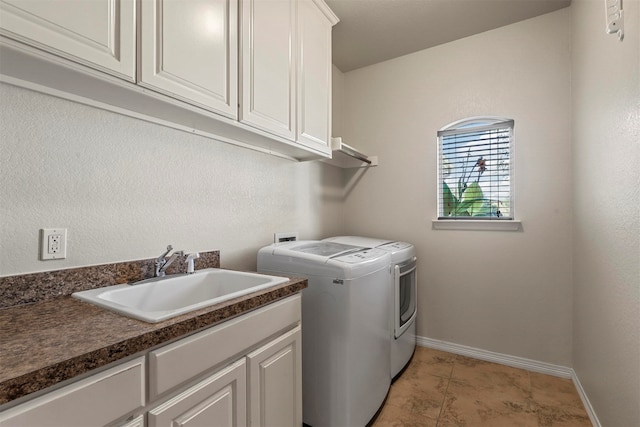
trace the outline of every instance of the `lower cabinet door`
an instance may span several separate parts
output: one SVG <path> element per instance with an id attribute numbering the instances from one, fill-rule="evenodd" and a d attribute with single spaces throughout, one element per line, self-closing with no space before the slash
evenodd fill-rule
<path id="1" fill-rule="evenodd" d="M 164 403 L 148 412 L 148 427 L 172 427 L 176 426 L 187 427 L 191 426 L 242 427 L 247 426 L 246 417 L 246 366 L 245 359 L 243 358 L 219 371 Z"/>
<path id="2" fill-rule="evenodd" d="M 255 427 L 259 426 L 268 427 L 298 427 L 302 425 L 302 381 L 301 358 L 301 328 L 298 326 L 292 330 L 284 334 L 248 355 L 249 413 L 249 425 Z"/>

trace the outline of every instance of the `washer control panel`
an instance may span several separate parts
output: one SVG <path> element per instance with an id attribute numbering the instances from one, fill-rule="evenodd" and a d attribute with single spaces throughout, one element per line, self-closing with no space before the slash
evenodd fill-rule
<path id="1" fill-rule="evenodd" d="M 356 251 L 352 252 L 332 258 L 334 260 L 346 263 L 353 264 L 360 263 L 371 260 L 377 259 L 384 256 L 388 253 L 379 249 L 363 249 Z"/>

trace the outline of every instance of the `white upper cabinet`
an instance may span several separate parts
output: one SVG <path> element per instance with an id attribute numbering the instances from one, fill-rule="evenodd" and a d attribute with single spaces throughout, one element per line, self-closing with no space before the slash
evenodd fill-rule
<path id="1" fill-rule="evenodd" d="M 297 122 L 297 133 L 296 140 L 303 145 L 325 152 L 330 150 L 331 124 L 331 35 L 332 27 L 338 20 L 327 7 L 322 4 L 318 5 L 311 0 L 298 0 L 298 70 L 297 79 L 298 83 L 297 104 L 298 109 Z"/>
<path id="2" fill-rule="evenodd" d="M 61 56 L 131 81 L 135 80 L 135 49 L 136 45 L 135 30 L 135 0 L 94 0 L 88 1 L 66 0 L 0 0 L 0 34 L 41 49 L 52 51 Z"/>
<path id="3" fill-rule="evenodd" d="M 242 0 L 241 39 L 241 86 L 242 100 L 240 112 L 240 121 L 291 140 L 295 140 L 296 97 L 295 92 L 295 40 L 296 0 Z"/>
<path id="4" fill-rule="evenodd" d="M 237 117 L 237 0 L 141 0 L 141 46 L 140 53 L 139 84 L 234 119 Z"/>
<path id="5" fill-rule="evenodd" d="M 339 21 L 323 0 L 0 0 L 0 79 L 15 84 L 136 117 L 144 117 L 148 120 L 223 141 L 292 159 L 303 160 L 330 157 L 331 101 L 331 28 Z"/>
<path id="6" fill-rule="evenodd" d="M 242 94 L 240 116 L 242 122 L 290 140 L 323 154 L 330 154 L 331 80 L 331 28 L 339 20 L 322 0 L 242 0 L 241 37 L 240 47 L 241 55 L 241 77 L 240 88 Z"/>

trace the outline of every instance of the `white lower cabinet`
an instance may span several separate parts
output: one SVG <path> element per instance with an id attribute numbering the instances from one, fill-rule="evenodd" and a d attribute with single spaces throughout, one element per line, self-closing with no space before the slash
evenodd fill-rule
<path id="1" fill-rule="evenodd" d="M 302 425 L 301 360 L 301 327 L 297 326 L 238 360 L 204 379 L 149 411 L 147 427 L 202 426 L 231 427 L 250 426 L 297 427 Z"/>
<path id="2" fill-rule="evenodd" d="M 296 295 L 277 302 L 153 351 L 149 353 L 149 400 L 160 402 L 148 412 L 148 427 L 165 427 L 199 425 L 216 426 L 245 426 L 298 427 L 302 425 L 302 389 L 300 308 L 300 296 Z"/>
<path id="3" fill-rule="evenodd" d="M 185 427 L 206 425 L 211 426 L 227 427 L 246 426 L 246 364 L 244 358 L 206 378 L 196 385 L 179 394 L 161 405 L 148 412 L 148 427 L 169 427 L 178 426 Z"/>
<path id="4" fill-rule="evenodd" d="M 302 425 L 301 315 L 301 296 L 297 294 L 209 328 L 81 380 L 0 412 L 0 427 L 75 427 L 144 427 L 205 426 L 226 427 L 266 426 L 275 427 L 298 427 Z"/>

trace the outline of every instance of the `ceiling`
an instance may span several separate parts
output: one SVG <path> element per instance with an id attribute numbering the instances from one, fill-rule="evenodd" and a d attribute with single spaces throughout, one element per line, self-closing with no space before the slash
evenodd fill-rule
<path id="1" fill-rule="evenodd" d="M 571 0 L 324 0 L 341 20 L 333 29 L 333 62 L 341 71 L 345 72 L 428 48 L 557 10 L 569 6 Z"/>

